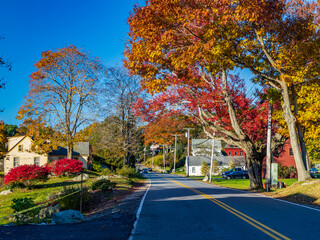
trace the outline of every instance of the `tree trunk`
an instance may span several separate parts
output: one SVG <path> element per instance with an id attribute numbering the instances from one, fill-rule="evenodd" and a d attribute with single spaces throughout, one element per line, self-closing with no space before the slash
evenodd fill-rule
<path id="1" fill-rule="evenodd" d="M 306 147 L 304 139 L 304 133 L 302 128 L 300 124 L 298 122 L 297 125 L 298 134 L 299 138 L 300 146 L 301 149 L 303 162 L 305 166 L 305 168 L 308 172 L 309 170 L 309 161 Z"/>
<path id="2" fill-rule="evenodd" d="M 288 127 L 291 143 L 292 148 L 295 161 L 297 169 L 298 177 L 298 181 L 303 181 L 307 180 L 311 178 L 305 167 L 300 148 L 299 138 L 297 132 L 297 125 L 296 120 L 291 111 L 290 106 L 290 99 L 289 94 L 288 87 L 286 82 L 282 82 L 281 86 L 283 90 L 282 93 L 284 103 L 282 107 L 283 111 L 283 116 L 286 121 Z"/>
<path id="3" fill-rule="evenodd" d="M 73 147 L 68 146 L 67 149 L 67 157 L 68 159 L 72 159 Z"/>
<path id="4" fill-rule="evenodd" d="M 246 155 L 246 159 L 248 167 L 248 173 L 250 180 L 250 188 L 253 189 L 261 189 L 263 188 L 262 179 L 262 165 L 263 159 L 262 155 L 258 154 L 256 151 L 254 146 L 247 146 L 242 149 L 245 151 Z"/>
<path id="5" fill-rule="evenodd" d="M 309 162 L 308 155 L 304 139 L 304 132 L 302 127 L 300 123 L 298 122 L 296 122 L 299 139 L 300 146 L 302 157 L 306 170 L 309 171 Z M 294 111 L 294 116 L 297 117 L 299 108 L 298 110 L 297 96 L 294 87 L 291 87 L 291 92 L 293 97 Z"/>

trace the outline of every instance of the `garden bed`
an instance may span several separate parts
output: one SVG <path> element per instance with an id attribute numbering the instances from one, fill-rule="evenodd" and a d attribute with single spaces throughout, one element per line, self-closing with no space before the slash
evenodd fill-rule
<path id="1" fill-rule="evenodd" d="M 21 188 L 17 188 L 13 189 L 13 193 L 5 196 L 0 196 L 0 218 L 11 215 L 14 212 L 10 206 L 14 198 L 32 198 L 36 204 L 40 204 L 48 201 L 47 197 L 51 195 L 62 191 L 65 187 L 69 187 L 80 188 L 81 181 L 71 181 L 72 177 L 52 177 L 46 182 L 42 183 L 38 183 L 31 189 Z M 111 181 L 116 182 L 117 185 L 114 192 L 108 193 L 104 193 L 100 191 L 89 191 L 90 201 L 93 200 L 93 203 L 89 202 L 88 205 L 84 209 L 84 213 L 87 214 L 98 211 L 104 208 L 108 207 L 117 202 L 117 199 L 122 196 L 131 192 L 135 185 L 130 181 L 126 179 L 118 178 L 112 178 Z M 87 171 L 90 177 L 83 182 L 83 187 L 90 189 L 92 184 L 96 179 L 96 177 L 100 175 L 94 172 Z M 4 224 L 9 223 L 7 219 L 3 220 L 0 220 L 0 224 Z M 138 183 L 145 181 L 142 179 L 133 179 L 133 181 Z M 4 190 L 3 187 L 0 191 Z"/>

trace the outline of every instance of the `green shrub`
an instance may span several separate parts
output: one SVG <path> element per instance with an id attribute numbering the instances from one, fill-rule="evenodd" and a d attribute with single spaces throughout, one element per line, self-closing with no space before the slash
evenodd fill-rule
<path id="1" fill-rule="evenodd" d="M 94 170 L 98 172 L 102 172 L 104 169 L 108 169 L 107 166 L 104 165 L 99 162 L 95 161 L 92 163 L 92 165 Z"/>
<path id="2" fill-rule="evenodd" d="M 113 171 L 107 168 L 106 168 L 101 171 L 102 175 L 106 175 L 107 176 L 112 175 L 115 173 Z"/>
<path id="3" fill-rule="evenodd" d="M 121 169 L 117 169 L 117 174 L 124 176 L 128 178 L 132 178 L 139 177 L 138 173 L 134 170 L 136 169 L 127 166 L 123 166 Z"/>
<path id="4" fill-rule="evenodd" d="M 10 207 L 14 210 L 15 213 L 31 208 L 36 206 L 32 198 L 14 198 Z M 23 222 L 32 221 L 33 218 L 39 213 L 40 209 L 39 208 L 35 208 L 37 209 L 34 209 L 24 213 L 17 216 L 16 217 L 16 218 L 18 222 Z"/>
<path id="5" fill-rule="evenodd" d="M 281 164 L 278 164 L 278 176 L 280 179 L 291 178 L 296 178 L 297 176 L 297 171 L 295 167 L 293 166 L 288 166 L 290 167 L 285 166 L 281 166 Z"/>
<path id="6" fill-rule="evenodd" d="M 98 180 L 92 183 L 91 188 L 92 190 L 96 190 L 99 189 L 102 184 L 106 182 L 111 182 L 109 180 L 105 179 L 102 179 Z"/>
<path id="7" fill-rule="evenodd" d="M 71 188 L 64 188 L 60 197 L 62 197 L 62 199 L 59 199 L 59 202 L 63 210 L 64 209 L 68 209 L 79 210 L 80 206 L 81 191 L 77 192 L 77 191 L 81 189 L 77 188 L 69 187 Z M 83 210 L 89 201 L 89 196 L 88 191 L 87 189 L 83 189 L 82 198 Z M 71 196 L 65 197 L 63 197 L 70 194 L 72 194 Z"/>
<path id="8" fill-rule="evenodd" d="M 163 166 L 163 156 L 162 155 L 158 155 L 154 157 L 154 165 L 159 166 Z"/>
<path id="9" fill-rule="evenodd" d="M 204 177 L 205 176 L 209 174 L 209 170 L 210 170 L 208 165 L 204 160 L 201 165 L 201 173 Z"/>
<path id="10" fill-rule="evenodd" d="M 106 179 L 100 179 L 102 180 L 98 180 L 92 183 L 92 187 L 91 185 L 92 190 L 96 190 L 101 189 L 103 191 L 110 191 L 111 189 L 116 187 L 116 183 Z"/>
<path id="11" fill-rule="evenodd" d="M 100 189 L 104 192 L 111 191 L 114 187 L 115 189 L 116 183 L 108 181 L 110 182 L 108 183 L 103 183 L 100 187 Z"/>

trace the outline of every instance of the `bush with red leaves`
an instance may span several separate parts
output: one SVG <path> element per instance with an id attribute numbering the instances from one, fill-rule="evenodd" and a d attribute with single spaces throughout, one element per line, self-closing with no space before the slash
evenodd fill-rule
<path id="1" fill-rule="evenodd" d="M 5 178 L 4 182 L 6 185 L 15 186 L 19 185 L 21 186 L 25 186 L 29 187 L 35 184 L 36 182 L 41 181 L 47 181 L 49 172 L 47 168 L 38 166 L 36 165 L 22 165 L 11 169 L 5 176 Z"/>
<path id="2" fill-rule="evenodd" d="M 61 159 L 52 162 L 46 166 L 49 170 L 51 172 L 57 176 L 60 176 L 65 174 L 66 173 L 78 173 L 82 171 L 83 169 L 83 163 L 78 160 L 74 159 Z"/>

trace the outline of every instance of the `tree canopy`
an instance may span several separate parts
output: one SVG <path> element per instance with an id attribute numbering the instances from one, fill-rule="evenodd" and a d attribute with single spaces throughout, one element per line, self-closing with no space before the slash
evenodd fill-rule
<path id="1" fill-rule="evenodd" d="M 169 87 L 168 76 L 172 74 L 180 78 L 186 76 L 185 71 L 191 67 L 200 73 L 200 81 L 209 81 L 211 77 L 221 76 L 237 68 L 248 69 L 256 76 L 255 80 L 274 89 L 279 92 L 282 102 L 282 110 L 289 132 L 298 171 L 299 180 L 304 180 L 310 177 L 304 165 L 303 143 L 303 138 L 296 121 L 295 113 L 290 108 L 294 104 L 292 91 L 297 85 L 311 81 L 319 81 L 319 28 L 318 9 L 316 4 L 304 1 L 266 0 L 231 1 L 223 0 L 185 0 L 181 1 L 167 0 L 146 1 L 146 6 L 136 6 L 128 20 L 130 27 L 130 39 L 125 52 L 127 58 L 126 65 L 134 73 L 143 76 L 142 85 L 151 92 L 156 93 L 164 90 Z"/>
<path id="2" fill-rule="evenodd" d="M 103 67 L 98 59 L 90 56 L 82 50 L 71 45 L 55 51 L 47 51 L 42 53 L 42 58 L 34 65 L 36 69 L 30 76 L 29 91 L 25 103 L 20 109 L 18 113 L 18 119 L 24 119 L 24 123 L 29 127 L 29 134 L 33 135 L 32 129 L 36 131 L 37 138 L 39 142 L 44 142 L 48 140 L 52 143 L 59 141 L 68 147 L 68 157 L 71 158 L 72 150 L 75 136 L 80 126 L 87 124 L 94 118 L 93 105 L 96 101 L 96 86 Z M 39 131 L 38 124 L 47 130 L 50 128 L 56 132 L 60 132 L 59 138 L 56 136 L 50 138 L 50 134 L 43 134 L 47 131 Z"/>

